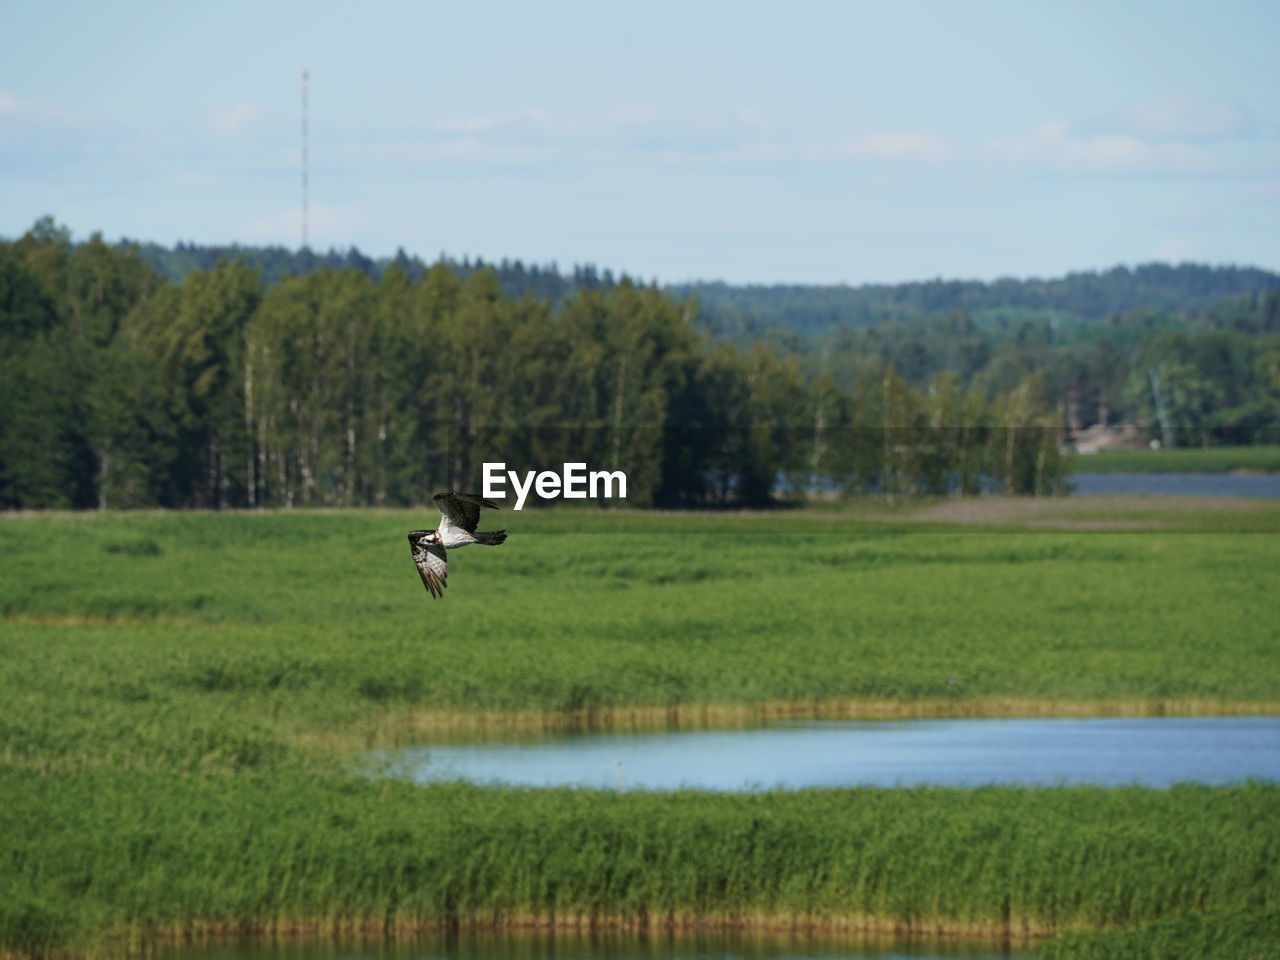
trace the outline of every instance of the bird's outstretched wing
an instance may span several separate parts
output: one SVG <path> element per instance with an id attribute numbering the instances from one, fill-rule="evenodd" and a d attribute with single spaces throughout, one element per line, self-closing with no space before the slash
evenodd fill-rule
<path id="1" fill-rule="evenodd" d="M 415 545 L 412 549 L 414 561 L 426 589 L 435 597 L 441 598 L 447 582 L 447 556 L 445 548 L 437 544 Z"/>
<path id="2" fill-rule="evenodd" d="M 479 521 L 481 507 L 499 509 L 498 505 L 475 494 L 467 494 L 450 491 L 436 494 L 433 499 L 445 518 L 454 525 L 469 533 L 474 534 Z"/>

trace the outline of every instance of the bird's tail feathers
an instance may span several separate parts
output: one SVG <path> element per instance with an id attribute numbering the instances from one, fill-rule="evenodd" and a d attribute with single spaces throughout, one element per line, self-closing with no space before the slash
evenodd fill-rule
<path id="1" fill-rule="evenodd" d="M 474 534 L 476 543 L 486 545 L 498 545 L 503 543 L 507 537 L 505 530 L 478 532 Z"/>

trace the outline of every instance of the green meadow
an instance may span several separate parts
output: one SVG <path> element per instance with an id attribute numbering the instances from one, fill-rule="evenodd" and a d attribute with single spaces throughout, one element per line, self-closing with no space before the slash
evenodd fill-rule
<path id="1" fill-rule="evenodd" d="M 444 601 L 425 594 L 403 534 L 434 519 L 424 511 L 30 514 L 0 520 L 0 951 L 28 957 L 56 951 L 94 953 L 159 937 L 225 932 L 398 933 L 460 925 L 789 926 L 1050 938 L 1043 951 L 1135 950 L 1182 935 L 1216 945 L 1263 942 L 1280 899 L 1280 787 L 853 789 L 734 795 L 682 792 L 658 795 L 414 785 L 358 772 L 364 748 L 500 728 L 750 722 L 784 712 L 831 716 L 1280 712 L 1280 504 L 1073 498 L 1058 500 L 868 504 L 755 514 L 678 515 L 552 511 L 485 515 L 511 532 L 504 547 L 454 552 Z"/>
<path id="2" fill-rule="evenodd" d="M 1182 448 L 1154 450 L 1110 450 L 1074 458 L 1074 469 L 1079 472 L 1097 473 L 1242 472 L 1280 472 L 1280 445 L 1253 445 L 1249 446 Z"/>

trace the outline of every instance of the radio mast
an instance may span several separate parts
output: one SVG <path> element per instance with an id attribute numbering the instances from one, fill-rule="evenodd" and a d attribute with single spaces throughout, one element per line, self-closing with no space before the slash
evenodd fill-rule
<path id="1" fill-rule="evenodd" d="M 309 131 L 308 108 L 308 94 L 309 76 L 308 71 L 304 68 L 301 79 L 301 130 L 302 136 L 301 153 L 301 247 L 304 251 L 309 247 L 308 224 Z"/>

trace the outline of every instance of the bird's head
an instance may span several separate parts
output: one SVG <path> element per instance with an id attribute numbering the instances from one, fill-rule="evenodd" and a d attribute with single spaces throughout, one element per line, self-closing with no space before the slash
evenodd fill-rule
<path id="1" fill-rule="evenodd" d="M 410 543 L 414 545 L 423 544 L 427 545 L 439 543 L 439 534 L 437 530 L 416 530 L 408 533 L 408 539 Z"/>

